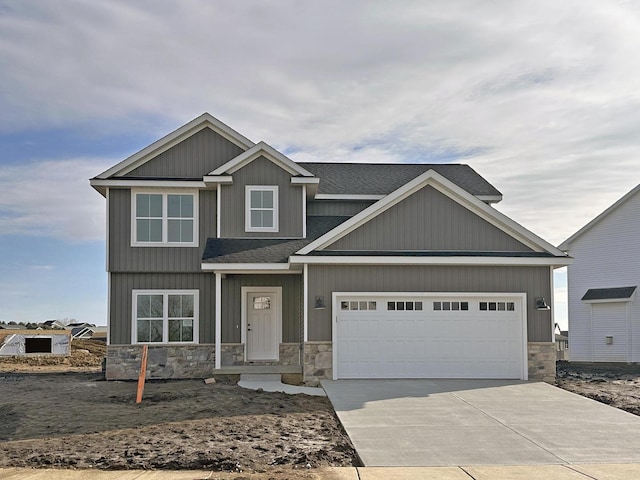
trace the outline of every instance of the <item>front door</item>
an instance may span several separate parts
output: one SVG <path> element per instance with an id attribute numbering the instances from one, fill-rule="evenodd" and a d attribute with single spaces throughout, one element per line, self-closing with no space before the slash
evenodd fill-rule
<path id="1" fill-rule="evenodd" d="M 277 291 L 264 289 L 259 291 L 252 291 L 246 292 L 246 355 L 248 361 L 263 360 L 278 360 L 279 356 L 279 301 L 279 296 Z"/>

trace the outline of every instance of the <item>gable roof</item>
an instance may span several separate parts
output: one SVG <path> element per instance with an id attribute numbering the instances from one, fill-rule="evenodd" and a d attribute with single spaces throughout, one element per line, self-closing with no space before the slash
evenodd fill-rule
<path id="1" fill-rule="evenodd" d="M 246 150 L 254 146 L 253 142 L 211 115 L 205 112 L 198 117 L 131 156 L 100 174 L 95 177 L 98 179 L 106 179 L 113 176 L 121 176 L 131 171 L 201 130 L 205 128 L 209 128 L 220 135 L 244 150 Z"/>
<path id="2" fill-rule="evenodd" d="M 482 218 L 516 239 L 536 252 L 546 252 L 558 257 L 567 258 L 566 254 L 509 218 L 483 202 L 433 169 L 430 169 L 354 216 L 334 229 L 321 236 L 297 252 L 298 255 L 305 255 L 310 253 L 314 250 L 322 250 L 333 243 L 424 187 L 429 185 L 451 198 Z"/>
<path id="3" fill-rule="evenodd" d="M 367 164 L 345 163 L 301 163 L 306 169 L 313 173 L 321 179 L 318 195 L 369 195 L 382 196 L 387 195 L 429 170 L 433 170 L 468 192 L 484 201 L 497 202 L 502 199 L 502 194 L 493 186 L 468 165 L 460 164 Z"/>
<path id="4" fill-rule="evenodd" d="M 286 171 L 295 176 L 314 177 L 314 174 L 310 172 L 281 153 L 276 150 L 265 142 L 261 141 L 248 150 L 212 171 L 207 176 L 219 176 L 230 175 L 260 157 L 263 156 L 282 168 Z"/>
<path id="5" fill-rule="evenodd" d="M 569 250 L 572 242 L 583 235 L 602 220 L 637 194 L 640 190 L 640 184 L 639 184 L 608 208 L 563 242 L 557 247 L 562 250 Z"/>

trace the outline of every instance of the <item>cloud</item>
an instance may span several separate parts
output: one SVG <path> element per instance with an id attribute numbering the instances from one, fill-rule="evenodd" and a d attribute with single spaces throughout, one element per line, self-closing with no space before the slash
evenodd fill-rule
<path id="1" fill-rule="evenodd" d="M 637 163 L 640 156 L 640 61 L 640 7 L 635 2 L 565 1 L 514 2 L 420 1 L 386 2 L 207 1 L 145 2 L 67 0 L 59 2 L 5 2 L 0 10 L 0 102 L 0 131 L 65 127 L 97 130 L 107 137 L 114 132 L 151 132 L 159 137 L 207 110 L 253 140 L 263 140 L 290 153 L 295 160 L 334 161 L 459 161 L 468 163 L 505 194 L 499 209 L 553 243 L 559 243 L 638 183 Z M 88 225 L 101 198 L 95 195 L 78 215 L 45 227 L 47 217 L 12 203 L 2 228 L 53 231 L 56 235 L 95 236 L 102 226 Z M 88 176 L 82 170 L 64 175 L 51 166 L 50 189 L 61 191 L 60 185 Z M 63 191 L 57 207 L 79 208 Z"/>
<path id="2" fill-rule="evenodd" d="M 4 234 L 52 237 L 72 242 L 104 240 L 105 232 L 105 200 L 89 186 L 89 179 L 101 171 L 109 162 L 86 159 L 76 159 L 63 161 L 41 161 L 18 166 L 4 167 L 0 170 L 0 232 Z M 33 265 L 33 269 L 52 270 L 52 264 Z"/>

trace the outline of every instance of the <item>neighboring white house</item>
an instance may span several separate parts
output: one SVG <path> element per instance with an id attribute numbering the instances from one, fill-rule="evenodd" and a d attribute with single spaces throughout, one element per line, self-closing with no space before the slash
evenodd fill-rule
<path id="1" fill-rule="evenodd" d="M 636 298 L 637 287 L 640 283 L 640 184 L 565 241 L 559 247 L 575 259 L 568 269 L 569 343 L 571 347 L 571 362 L 640 362 L 640 299 Z"/>

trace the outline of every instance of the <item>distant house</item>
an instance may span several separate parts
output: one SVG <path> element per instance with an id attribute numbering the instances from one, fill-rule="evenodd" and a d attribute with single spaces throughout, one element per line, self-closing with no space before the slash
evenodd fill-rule
<path id="1" fill-rule="evenodd" d="M 20 325 L 0 324 L 0 329 L 9 330 L 21 330 L 25 328 L 24 326 Z"/>
<path id="2" fill-rule="evenodd" d="M 84 327 L 76 327 L 71 330 L 73 339 L 98 339 L 106 341 L 107 327 L 86 326 Z"/>
<path id="3" fill-rule="evenodd" d="M 66 329 L 66 325 L 58 320 L 48 320 L 44 322 L 43 321 L 42 325 L 47 328 L 56 329 Z"/>
<path id="4" fill-rule="evenodd" d="M 559 360 L 570 361 L 569 350 L 569 339 L 567 330 L 559 330 L 556 323 L 557 330 L 555 334 L 556 354 L 556 359 Z"/>
<path id="5" fill-rule="evenodd" d="M 559 247 L 575 259 L 568 269 L 569 338 L 571 349 L 571 360 L 581 362 L 640 362 L 640 303 L 635 296 L 640 280 L 640 185 L 638 185 L 560 245 Z"/>
<path id="6" fill-rule="evenodd" d="M 264 142 L 255 143 L 206 113 L 90 180 L 93 187 L 105 197 L 107 216 L 107 268 L 109 279 L 109 340 L 106 369 L 107 379 L 137 378 L 143 344 L 149 345 L 149 374 L 151 378 L 201 377 L 221 373 L 265 372 L 298 374 L 311 383 L 323 378 L 555 378 L 555 349 L 552 316 L 553 269 L 571 262 L 566 255 L 492 206 L 503 198 L 500 192 L 467 164 L 401 164 L 297 163 Z"/>

